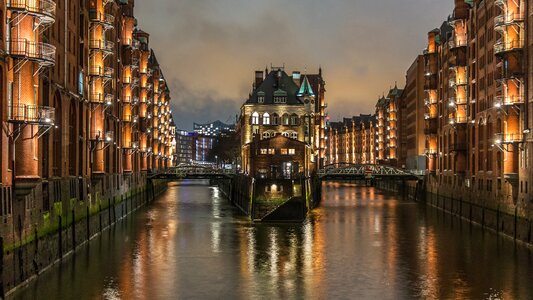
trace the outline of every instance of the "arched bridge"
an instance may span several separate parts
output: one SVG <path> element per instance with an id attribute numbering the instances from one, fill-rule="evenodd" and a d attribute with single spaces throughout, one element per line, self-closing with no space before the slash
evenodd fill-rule
<path id="1" fill-rule="evenodd" d="M 418 180 L 423 179 L 423 172 L 412 172 L 388 166 L 381 165 L 361 164 L 356 164 L 341 163 L 324 166 L 324 168 L 318 171 L 318 177 L 322 180 L 340 179 L 349 180 L 365 180 L 380 179 L 403 180 Z"/>
<path id="2" fill-rule="evenodd" d="M 214 167 L 210 166 L 194 165 L 179 165 L 181 166 L 173 167 L 169 168 L 156 173 L 150 174 L 148 178 L 153 179 L 180 180 L 189 179 L 228 179 L 232 178 L 235 174 L 235 170 L 228 170 Z"/>

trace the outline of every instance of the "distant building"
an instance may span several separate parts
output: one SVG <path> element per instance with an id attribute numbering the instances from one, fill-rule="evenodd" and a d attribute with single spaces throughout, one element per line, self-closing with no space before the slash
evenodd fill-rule
<path id="1" fill-rule="evenodd" d="M 396 86 L 390 90 L 387 96 L 379 99 L 376 105 L 376 113 L 378 125 L 378 131 L 377 135 L 378 145 L 377 161 L 379 164 L 383 164 L 400 167 L 405 166 L 405 159 L 402 155 L 399 142 L 402 133 L 401 118 L 401 102 L 403 91 Z"/>
<path id="2" fill-rule="evenodd" d="M 406 76 L 406 86 L 403 93 L 401 111 L 402 121 L 405 126 L 402 126 L 401 147 L 403 157 L 406 157 L 406 168 L 410 170 L 426 170 L 426 156 L 425 152 L 426 144 L 426 140 L 424 131 L 425 127 L 425 123 L 424 114 L 426 109 L 425 102 L 425 93 L 424 89 L 425 79 L 425 63 L 423 55 L 419 55 L 408 70 Z"/>
<path id="3" fill-rule="evenodd" d="M 235 125 L 233 124 L 226 124 L 218 120 L 217 121 L 210 123 L 206 124 L 202 124 L 194 123 L 194 132 L 195 132 L 200 135 L 216 137 L 220 136 L 222 134 L 231 132 L 235 132 Z"/>
<path id="4" fill-rule="evenodd" d="M 181 130 L 177 130 L 176 135 L 176 165 L 185 164 L 190 164 L 193 160 L 194 156 L 193 155 L 193 150 L 194 134 L 187 131 Z"/>
<path id="5" fill-rule="evenodd" d="M 350 163 L 353 164 L 376 164 L 376 143 L 375 139 L 376 131 L 376 117 L 370 114 L 366 115 L 362 115 L 349 118 L 344 118 L 342 122 L 331 122 L 326 130 L 327 141 L 326 146 L 326 164 Z"/>
<path id="6" fill-rule="evenodd" d="M 198 133 L 193 133 L 193 162 L 198 163 L 205 163 L 210 162 L 214 163 L 214 161 L 209 161 L 209 154 L 211 150 L 212 150 L 216 140 L 216 137 L 203 135 L 199 135 Z"/>

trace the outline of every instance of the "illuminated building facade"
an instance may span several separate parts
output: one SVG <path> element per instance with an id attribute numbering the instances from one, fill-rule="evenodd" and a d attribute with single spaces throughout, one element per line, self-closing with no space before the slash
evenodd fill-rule
<path id="1" fill-rule="evenodd" d="M 194 131 L 200 135 L 203 135 L 217 137 L 223 134 L 226 134 L 231 132 L 235 132 L 235 124 L 226 124 L 222 122 L 217 120 L 217 121 L 211 123 L 203 124 L 194 123 L 194 128 L 193 126 Z"/>
<path id="2" fill-rule="evenodd" d="M 3 125 L 0 142 L 3 151 L 0 157 L 2 175 L 1 179 L 0 234 L 5 246 L 19 245 L 60 217 L 96 211 L 99 203 L 145 186 L 146 172 L 172 166 L 175 144 L 174 126 L 169 106 L 169 91 L 154 54 L 149 47 L 148 34 L 139 30 L 133 13 L 134 0 L 51 1 L 10 0 L 0 2 L 2 6 L 2 59 L 0 63 L 1 114 L 0 119 Z"/>
<path id="3" fill-rule="evenodd" d="M 456 0 L 453 13 L 441 28 L 428 32 L 428 45 L 424 53 L 425 60 L 426 150 L 429 179 L 428 187 L 431 193 L 465 199 L 492 208 L 525 217 L 529 216 L 531 201 L 532 156 L 530 102 L 532 91 L 528 84 L 532 75 L 531 45 L 532 37 L 530 2 L 523 0 L 507 0 L 473 1 Z"/>
<path id="4" fill-rule="evenodd" d="M 376 113 L 378 130 L 377 131 L 377 162 L 380 164 L 402 167 L 405 165 L 405 157 L 401 157 L 400 144 L 401 129 L 402 131 L 403 129 L 401 122 L 401 110 L 403 90 L 396 86 L 391 89 L 386 97 L 384 96 L 379 99 L 376 105 Z"/>
<path id="5" fill-rule="evenodd" d="M 326 152 L 327 164 L 337 164 L 341 163 L 360 164 L 376 164 L 376 158 L 376 119 L 374 115 L 361 115 L 350 118 L 344 118 L 342 122 L 331 122 L 326 130 L 327 142 Z"/>
<path id="6" fill-rule="evenodd" d="M 291 169 L 289 173 L 310 175 L 319 164 L 322 146 L 321 141 L 325 141 L 324 130 L 322 126 L 325 105 L 317 102 L 323 101 L 323 82 L 320 74 L 313 77 L 320 92 L 315 92 L 308 75 L 302 75 L 298 72 L 294 72 L 291 76 L 286 73 L 283 68 L 273 68 L 270 72 L 256 71 L 256 76 L 252 93 L 241 109 L 240 125 L 242 168 L 244 172 L 253 176 L 259 174 L 262 178 L 269 174 L 277 174 L 279 169 L 286 173 L 286 169 Z M 254 169 L 252 160 L 259 160 L 262 155 L 267 156 L 272 160 L 271 168 Z M 269 139 L 276 141 L 278 146 L 267 149 L 258 148 L 252 144 Z M 293 153 L 287 149 L 281 147 L 286 144 L 293 144 L 294 141 L 304 146 L 293 147 Z M 297 154 L 296 154 L 296 149 L 305 149 Z M 297 159 L 300 163 L 298 165 L 294 163 Z M 266 153 L 261 152 L 266 149 Z"/>

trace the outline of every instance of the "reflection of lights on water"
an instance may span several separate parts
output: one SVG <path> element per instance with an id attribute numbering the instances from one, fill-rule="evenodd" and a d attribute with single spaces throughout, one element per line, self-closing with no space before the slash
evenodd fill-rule
<path id="1" fill-rule="evenodd" d="M 380 233 L 381 231 L 380 216 L 376 214 L 375 218 L 374 219 L 374 233 Z"/>
<path id="2" fill-rule="evenodd" d="M 248 246 L 247 250 L 248 264 L 248 269 L 251 274 L 255 274 L 255 260 L 256 254 L 255 250 L 256 250 L 255 230 L 254 228 L 249 228 L 247 232 L 247 242 Z"/>
<path id="3" fill-rule="evenodd" d="M 220 238 L 221 224 L 218 222 L 215 222 L 211 223 L 211 231 L 212 235 L 211 236 L 211 242 L 212 250 L 214 253 L 218 253 L 221 252 L 220 249 Z"/>
<path id="4" fill-rule="evenodd" d="M 121 296 L 120 291 L 118 285 L 112 277 L 106 284 L 106 286 L 103 292 L 103 299 L 110 300 L 116 300 L 121 299 Z"/>
<path id="5" fill-rule="evenodd" d="M 273 280 L 278 277 L 278 270 L 279 252 L 278 241 L 277 232 L 275 228 L 271 228 L 269 236 L 270 242 L 270 271 L 272 276 L 272 280 Z"/>

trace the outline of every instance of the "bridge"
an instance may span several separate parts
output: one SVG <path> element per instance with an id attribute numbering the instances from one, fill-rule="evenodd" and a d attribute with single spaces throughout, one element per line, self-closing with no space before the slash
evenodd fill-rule
<path id="1" fill-rule="evenodd" d="M 194 165 L 181 165 L 174 167 L 168 168 L 159 172 L 150 174 L 148 176 L 149 179 L 181 180 L 192 179 L 231 179 L 235 174 L 235 170 L 230 170 L 218 168 L 212 166 Z"/>
<path id="2" fill-rule="evenodd" d="M 424 173 L 420 171 L 409 171 L 382 165 L 360 164 L 339 163 L 337 164 L 328 165 L 318 171 L 318 177 L 322 180 L 332 180 L 336 179 L 343 180 L 369 180 L 378 179 L 401 180 L 415 180 L 417 181 L 423 179 Z"/>

